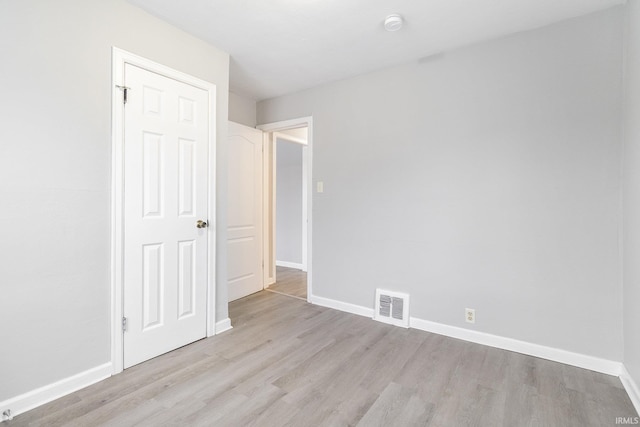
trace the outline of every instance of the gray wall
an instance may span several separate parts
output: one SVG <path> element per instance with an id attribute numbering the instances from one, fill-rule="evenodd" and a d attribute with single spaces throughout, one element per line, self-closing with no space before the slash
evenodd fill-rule
<path id="1" fill-rule="evenodd" d="M 110 242 L 111 94 L 111 46 L 116 46 L 217 84 L 217 181 L 218 186 L 217 227 L 220 244 L 217 249 L 217 283 L 226 283 L 226 216 L 226 125 L 228 105 L 228 55 L 120 0 L 24 0 L 0 2 L 0 80 L 2 87 L 0 144 L 0 302 L 0 401 L 65 378 L 110 361 Z M 219 286 L 218 318 L 227 318 L 227 298 L 225 286 Z"/>
<path id="2" fill-rule="evenodd" d="M 640 386 L 640 312 L 637 307 L 640 301 L 640 120 L 640 1 L 629 1 L 626 5 L 627 16 L 626 23 L 626 108 L 624 180 L 624 336 L 624 363 L 630 374 Z"/>
<path id="3" fill-rule="evenodd" d="M 411 316 L 614 360 L 622 360 L 622 293 L 619 243 L 621 191 L 620 187 L 622 79 L 622 39 L 623 16 L 621 7 L 399 66 L 258 103 L 259 124 L 313 115 L 314 181 L 324 181 L 324 193 L 313 195 L 313 286 L 315 295 L 373 308 L 375 287 L 411 293 Z M 476 308 L 476 325 L 464 323 L 464 307 Z"/>
<path id="4" fill-rule="evenodd" d="M 256 118 L 256 101 L 252 99 L 244 97 L 233 92 L 229 92 L 229 120 L 238 123 L 251 127 L 255 127 L 257 123 Z"/>
<path id="5" fill-rule="evenodd" d="M 303 146 L 299 144 L 285 141 L 278 139 L 276 153 L 276 248 L 276 260 L 285 262 L 302 264 L 302 195 L 303 185 L 302 154 Z"/>

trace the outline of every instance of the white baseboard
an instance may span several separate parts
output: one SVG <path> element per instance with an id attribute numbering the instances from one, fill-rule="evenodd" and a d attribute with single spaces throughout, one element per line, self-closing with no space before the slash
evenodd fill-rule
<path id="1" fill-rule="evenodd" d="M 354 314 L 371 318 L 373 318 L 374 310 L 369 308 L 353 304 L 331 299 L 317 296 L 311 294 L 308 299 L 310 303 L 337 310 Z"/>
<path id="2" fill-rule="evenodd" d="M 632 402 L 639 415 L 640 413 L 640 388 L 631 376 L 624 365 L 622 365 L 622 371 L 621 369 L 620 379 Z"/>
<path id="3" fill-rule="evenodd" d="M 229 330 L 233 328 L 231 324 L 230 318 L 227 318 L 220 321 L 216 322 L 215 329 L 215 333 L 218 334 Z"/>
<path id="4" fill-rule="evenodd" d="M 284 261 L 280 261 L 276 260 L 276 266 L 291 268 L 301 270 L 304 268 L 302 263 L 296 263 Z"/>
<path id="5" fill-rule="evenodd" d="M 112 373 L 112 364 L 109 362 L 48 385 L 39 388 L 6 400 L 0 403 L 0 414 L 7 410 L 11 410 L 11 415 L 15 416 L 47 403 L 100 381 L 110 377 Z"/>
<path id="6" fill-rule="evenodd" d="M 411 317 L 409 327 L 446 336 L 480 344 L 550 360 L 615 376 L 620 376 L 622 364 L 618 362 L 527 342 L 443 324 L 424 320 L 419 318 Z M 372 318 L 374 313 L 373 309 L 313 295 L 308 300 L 314 304 Z"/>
<path id="7" fill-rule="evenodd" d="M 493 347 L 524 354 L 587 369 L 615 376 L 620 376 L 622 363 L 614 361 L 555 348 L 486 333 L 424 320 L 412 317 L 410 321 L 410 327 L 421 330 Z"/>

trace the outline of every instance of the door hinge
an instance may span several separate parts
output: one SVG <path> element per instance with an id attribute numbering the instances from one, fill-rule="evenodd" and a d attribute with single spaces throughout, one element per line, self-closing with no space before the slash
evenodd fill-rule
<path id="1" fill-rule="evenodd" d="M 132 88 L 126 87 L 128 86 L 117 85 L 115 86 L 123 92 L 123 103 L 126 104 L 128 99 L 128 91 Z"/>
<path id="2" fill-rule="evenodd" d="M 123 332 L 126 332 L 127 330 L 127 319 L 128 318 L 124 317 L 122 319 L 122 328 Z"/>

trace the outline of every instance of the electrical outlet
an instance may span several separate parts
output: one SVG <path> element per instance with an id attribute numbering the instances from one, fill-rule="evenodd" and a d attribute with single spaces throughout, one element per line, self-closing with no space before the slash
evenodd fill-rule
<path id="1" fill-rule="evenodd" d="M 467 323 L 475 323 L 475 309 L 466 308 L 465 311 L 465 319 Z"/>
<path id="2" fill-rule="evenodd" d="M 323 193 L 324 191 L 324 186 L 322 181 L 318 181 L 317 184 L 317 193 Z"/>

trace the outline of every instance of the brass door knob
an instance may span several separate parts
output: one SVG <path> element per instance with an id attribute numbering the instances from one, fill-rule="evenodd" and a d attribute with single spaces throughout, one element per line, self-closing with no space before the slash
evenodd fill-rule
<path id="1" fill-rule="evenodd" d="M 202 220 L 198 220 L 196 226 L 198 228 L 205 228 L 209 225 L 208 224 L 207 222 Z"/>

